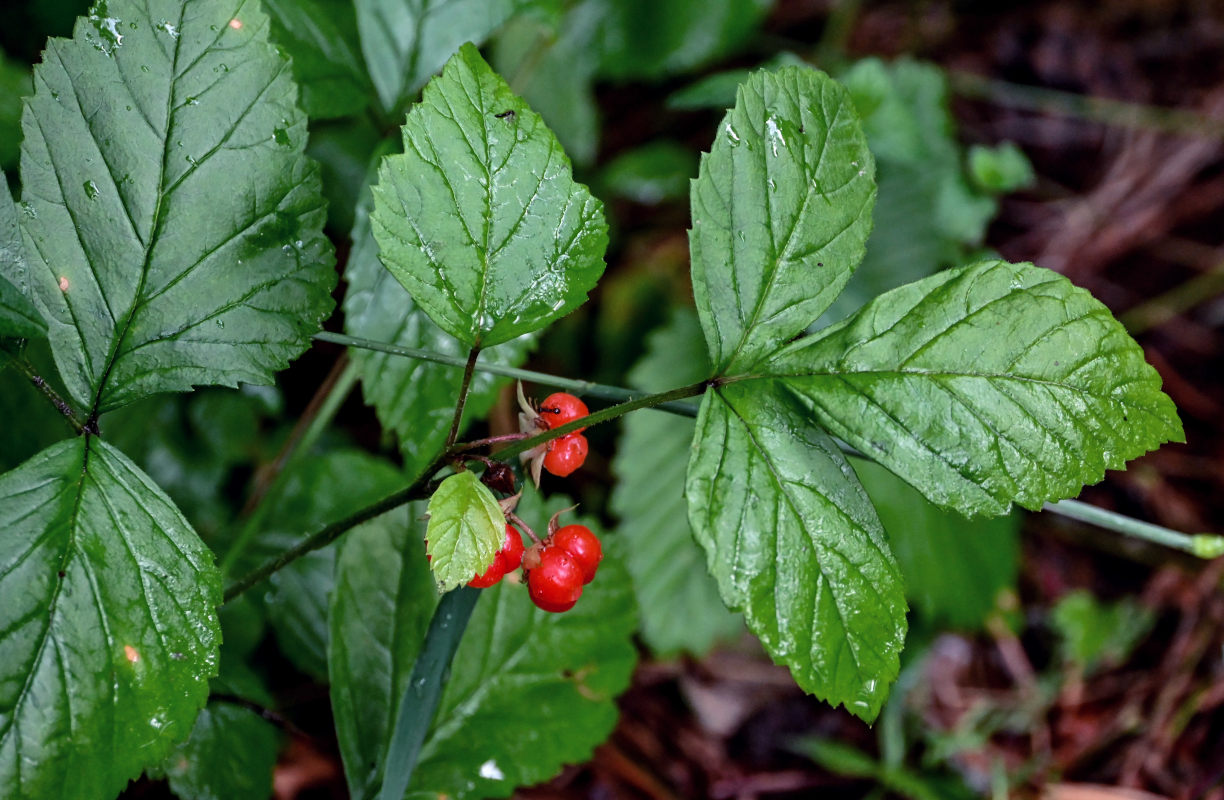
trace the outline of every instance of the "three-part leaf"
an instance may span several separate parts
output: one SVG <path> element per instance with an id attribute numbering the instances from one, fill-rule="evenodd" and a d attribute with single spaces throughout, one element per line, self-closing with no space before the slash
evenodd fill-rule
<path id="1" fill-rule="evenodd" d="M 806 328 L 831 304 L 863 257 L 875 194 L 874 163 L 846 90 L 815 70 L 787 67 L 775 73 L 757 72 L 740 87 L 736 106 L 724 117 L 710 153 L 702 156 L 699 174 L 691 189 L 692 223 L 690 242 L 694 294 L 716 375 L 748 373 L 763 358 Z"/>
<path id="2" fill-rule="evenodd" d="M 489 347 L 541 328 L 578 307 L 603 272 L 607 233 L 600 202 L 572 179 L 569 160 L 541 119 L 491 70 L 474 47 L 466 44 L 448 63 L 441 76 L 429 84 L 402 129 L 405 153 L 387 157 L 380 168 L 372 224 L 384 264 L 439 326 L 469 347 Z"/>
<path id="3" fill-rule="evenodd" d="M 0 479 L 0 641 L 0 783 L 11 796 L 95 800 L 114 797 L 124 785 L 186 737 L 208 693 L 208 678 L 216 674 L 220 633 L 215 609 L 220 601 L 220 580 L 210 553 L 168 498 L 120 452 L 94 437 L 80 437 L 54 445 Z"/>
<path id="4" fill-rule="evenodd" d="M 775 661 L 788 665 L 800 687 L 869 720 L 875 718 L 899 669 L 899 653 L 904 642 L 906 606 L 900 576 L 876 513 L 837 444 L 812 421 L 810 413 L 782 382 L 771 386 L 757 381 L 727 385 L 707 392 L 701 407 L 685 491 L 694 534 L 705 549 L 724 602 L 733 609 L 742 609 L 749 626 Z"/>
<path id="5" fill-rule="evenodd" d="M 287 62 L 267 41 L 268 20 L 253 1 L 112 0 L 91 17 L 78 20 L 73 40 L 51 40 L 35 75 L 35 93 L 26 106 L 22 163 L 24 228 L 34 298 L 48 324 L 57 365 L 72 397 L 95 415 L 149 394 L 207 384 L 265 383 L 308 345 L 310 336 L 332 308 L 332 247 L 321 231 L 325 216 L 316 167 L 303 154 L 307 131 Z"/>
<path id="6" fill-rule="evenodd" d="M 440 592 L 448 591 L 466 583 L 475 576 L 484 573 L 491 564 L 504 539 L 506 520 L 495 497 L 471 471 L 463 471 L 443 480 L 429 501 L 428 510 L 429 519 L 426 535 L 431 568 Z"/>
<path id="7" fill-rule="evenodd" d="M 613 698 L 628 686 L 636 655 L 630 638 L 636 622 L 629 577 L 611 553 L 572 611 L 553 615 L 533 607 L 524 585 L 510 576 L 492 589 L 483 590 L 451 668 L 450 675 L 406 797 L 426 799 L 445 795 L 457 800 L 509 796 L 516 787 L 549 779 L 563 764 L 583 761 L 612 730 L 618 714 Z M 375 767 L 384 761 L 394 722 L 437 598 L 426 567 L 420 524 L 382 524 L 382 519 L 349 533 L 341 548 L 330 620 L 332 633 L 329 658 L 337 732 L 352 797 L 372 797 L 382 781 Z M 543 518 L 546 512 L 537 495 L 525 497 L 520 508 L 529 518 Z M 408 517 L 418 519 L 421 506 L 412 506 Z M 563 498 L 552 497 L 548 505 L 568 505 Z M 578 520 L 598 532 L 591 520 Z"/>
<path id="8" fill-rule="evenodd" d="M 1029 265 L 990 261 L 941 273 L 881 295 L 848 320 L 782 350 L 763 367 L 763 373 L 783 377 L 826 428 L 906 480 L 936 504 L 968 514 L 1001 515 L 1015 502 L 1029 509 L 1077 494 L 1080 488 L 1164 442 L 1184 439 L 1172 401 L 1160 391 L 1161 377 L 1144 360 L 1142 350 L 1100 302 L 1056 273 Z"/>

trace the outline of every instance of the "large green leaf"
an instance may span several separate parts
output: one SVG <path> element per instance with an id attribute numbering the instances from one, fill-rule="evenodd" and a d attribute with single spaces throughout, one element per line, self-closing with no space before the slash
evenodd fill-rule
<path id="1" fill-rule="evenodd" d="M 120 452 L 94 437 L 80 437 L 54 445 L 0 478 L 0 626 L 0 783 L 11 798 L 110 799 L 147 766 L 158 763 L 189 731 L 208 693 L 207 680 L 217 672 L 219 629 L 215 610 L 221 599 L 220 580 L 210 553 L 167 497 Z"/>
<path id="2" fill-rule="evenodd" d="M 702 404 L 685 492 L 695 536 L 706 550 L 710 570 L 728 607 L 743 610 L 748 625 L 775 661 L 787 665 L 799 686 L 870 721 L 876 717 L 899 670 L 899 655 L 907 629 L 901 576 L 873 507 L 836 443 L 811 421 L 811 413 L 785 382 L 762 380 L 729 384 L 707 392 Z"/>
<path id="3" fill-rule="evenodd" d="M 691 535 L 684 497 L 685 473 L 694 435 L 694 423 L 656 410 L 627 415 L 612 467 L 617 476 L 611 498 L 611 509 L 621 519 L 617 535 L 608 544 L 620 555 L 631 576 L 640 611 L 642 638 L 659 655 L 687 651 L 701 656 L 718 640 L 740 633 L 743 621 L 725 608 L 705 565 L 705 555 Z M 698 319 L 690 309 L 679 310 L 669 323 L 649 337 L 647 353 L 629 375 L 631 385 L 646 391 L 660 391 L 701 380 L 709 369 Z"/>
<path id="4" fill-rule="evenodd" d="M 875 194 L 874 163 L 847 92 L 826 75 L 812 69 L 785 67 L 775 73 L 757 72 L 740 88 L 735 106 L 723 119 L 711 152 L 702 158 L 699 174 L 691 189 L 693 226 L 690 235 L 694 295 L 716 374 L 747 372 L 781 345 L 806 329 L 834 300 L 862 258 Z"/>
<path id="5" fill-rule="evenodd" d="M 23 119 L 23 216 L 34 298 L 47 322 L 57 364 L 73 398 L 97 414 L 150 394 L 208 384 L 265 383 L 303 349 L 332 306 L 332 247 L 321 231 L 324 215 L 316 168 L 302 153 L 307 133 L 287 61 L 267 41 L 268 22 L 255 1 L 114 0 L 77 23 L 73 40 L 51 40 L 35 75 L 35 90 Z"/>
<path id="6" fill-rule="evenodd" d="M 28 268 L 18 224 L 18 214 L 4 174 L 0 171 L 0 337 L 35 338 L 46 334 L 46 325 L 30 298 L 28 282 Z"/>
<path id="7" fill-rule="evenodd" d="M 636 622 L 628 575 L 610 553 L 574 608 L 563 614 L 549 614 L 533 607 L 524 586 L 512 577 L 483 592 L 454 661 L 447 685 L 407 796 L 413 798 L 476 798 L 509 796 L 516 786 L 536 783 L 554 775 L 564 763 L 581 762 L 610 733 L 618 714 L 613 698 L 627 687 L 636 657 L 630 638 Z M 382 779 L 374 771 L 389 742 L 394 719 L 437 598 L 425 562 L 419 525 L 370 525 L 347 535 L 337 566 L 337 588 L 331 611 L 332 644 L 330 652 L 333 709 L 350 789 L 354 798 L 371 797 Z M 539 495 L 530 495 L 519 509 L 533 519 L 547 516 Z M 548 507 L 569 504 L 554 495 Z M 598 532 L 591 520 L 580 520 Z M 409 515 L 420 516 L 419 505 Z"/>
<path id="8" fill-rule="evenodd" d="M 1143 360 L 1143 352 L 1101 303 L 1057 274 L 1031 265 L 991 261 L 947 271 L 884 294 L 846 321 L 788 347 L 763 366 L 762 373 L 783 377 L 827 429 L 902 477 L 934 503 L 968 514 L 1004 514 L 1013 501 L 1029 509 L 1079 493 L 1080 488 L 1166 441 L 1184 440 L 1173 402 L 1160 391 L 1160 376 Z"/>
<path id="9" fill-rule="evenodd" d="M 402 129 L 405 153 L 387 157 L 379 171 L 372 225 L 385 264 L 434 322 L 466 345 L 486 347 L 505 342 L 551 323 L 580 305 L 603 272 L 607 233 L 601 203 L 572 179 L 569 160 L 542 121 L 488 66 L 474 47 L 466 44 L 448 63 L 441 76 L 430 83 Z"/>
<path id="10" fill-rule="evenodd" d="M 463 374 L 460 368 L 353 347 L 349 353 L 360 372 L 364 399 L 373 406 L 384 429 L 394 431 L 399 440 L 406 474 L 414 474 L 425 468 L 443 447 L 453 416 L 454 406 Z M 356 337 L 463 357 L 466 353 L 454 338 L 437 326 L 413 301 L 410 295 L 379 262 L 375 243 L 369 229 L 367 202 L 358 205 L 352 246 L 344 273 L 349 286 L 344 301 L 346 332 Z M 464 413 L 464 427 L 470 420 L 484 418 L 507 380 L 479 370 L 472 377 Z M 519 367 L 536 341 L 535 334 L 528 334 L 481 352 L 480 361 Z"/>
<path id="11" fill-rule="evenodd" d="M 522 0 L 355 0 L 361 44 L 369 72 L 385 110 L 392 111 L 419 89 L 446 61 L 454 51 L 466 42 L 480 43 L 510 17 Z"/>
<path id="12" fill-rule="evenodd" d="M 440 593 L 464 584 L 487 570 L 504 540 L 506 520 L 492 492 L 471 471 L 463 471 L 443 480 L 429 501 L 428 510 L 429 521 L 426 536 L 432 571 Z"/>
<path id="13" fill-rule="evenodd" d="M 189 739 L 173 751 L 157 772 L 167 778 L 171 789 L 181 800 L 267 800 L 272 794 L 272 778 L 279 748 L 279 737 L 276 728 L 249 709 L 228 703 L 215 702 L 208 705 L 199 714 Z"/>
<path id="14" fill-rule="evenodd" d="M 304 111 L 313 119 L 340 117 L 356 113 L 365 108 L 371 98 L 373 87 L 369 84 L 359 50 L 353 4 L 342 0 L 263 0 L 273 24 L 273 37 L 292 57 L 294 76 L 301 88 L 301 100 Z"/>
<path id="15" fill-rule="evenodd" d="M 851 459 L 855 470 L 879 515 L 904 578 L 906 594 L 920 616 L 937 625 L 973 630 L 982 628 L 992 613 L 999 609 L 1000 593 L 1015 589 L 1019 558 L 1019 513 L 988 519 L 969 520 L 957 513 L 939 509 L 890 472 L 877 464 L 859 459 Z"/>

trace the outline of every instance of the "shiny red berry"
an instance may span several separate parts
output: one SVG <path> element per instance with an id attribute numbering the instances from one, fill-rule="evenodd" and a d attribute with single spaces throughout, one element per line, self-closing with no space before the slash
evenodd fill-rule
<path id="1" fill-rule="evenodd" d="M 547 422 L 549 428 L 553 429 L 577 419 L 587 416 L 589 412 L 587 407 L 583 401 L 571 394 L 565 393 L 555 393 L 545 398 L 538 408 L 541 418 Z M 586 427 L 580 427 L 573 433 L 581 433 Z"/>
<path id="2" fill-rule="evenodd" d="M 507 524 L 502 547 L 495 556 L 494 560 L 485 573 L 475 576 L 467 585 L 476 588 L 488 588 L 498 583 L 508 573 L 518 568 L 522 561 L 524 550 L 523 542 L 517 530 L 511 525 Z"/>
<path id="3" fill-rule="evenodd" d="M 566 435 L 550 442 L 543 463 L 544 468 L 549 472 L 560 477 L 566 477 L 583 465 L 588 452 L 588 442 L 583 435 L 574 433 Z"/>
<path id="4" fill-rule="evenodd" d="M 575 524 L 562 527 L 551 537 L 554 545 L 566 551 L 578 564 L 582 570 L 585 584 L 589 584 L 594 577 L 603 555 L 600 541 L 586 526 Z"/>
<path id="5" fill-rule="evenodd" d="M 539 557 L 539 566 L 528 572 L 528 584 L 529 594 L 535 605 L 543 610 L 557 613 L 566 611 L 573 607 L 583 592 L 583 572 L 576 560 L 565 551 L 558 547 L 552 546 L 543 549 Z"/>

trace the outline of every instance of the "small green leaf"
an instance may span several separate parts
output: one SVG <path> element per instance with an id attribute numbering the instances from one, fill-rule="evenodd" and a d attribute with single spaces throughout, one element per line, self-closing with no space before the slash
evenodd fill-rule
<path id="1" fill-rule="evenodd" d="M 970 630 L 981 629 L 991 614 L 997 610 L 1000 593 L 1015 589 L 1020 552 L 1018 513 L 991 519 L 968 520 L 960 514 L 939 509 L 900 479 L 879 465 L 859 459 L 851 459 L 852 464 L 879 515 L 904 578 L 906 594 L 918 614 L 930 623 Z"/>
<path id="2" fill-rule="evenodd" d="M 772 0 L 670 0 L 661 4 L 650 0 L 596 0 L 592 5 L 603 8 L 604 13 L 599 44 L 602 51 L 602 75 L 618 80 L 656 80 L 670 75 L 695 69 L 718 57 L 732 52 L 754 34 L 772 4 Z"/>
<path id="3" fill-rule="evenodd" d="M 325 215 L 316 166 L 302 155 L 307 133 L 287 61 L 267 41 L 268 21 L 255 2 L 210 3 L 199 0 L 113 0 L 97 8 L 103 13 L 79 20 L 72 40 L 52 39 L 35 74 L 35 95 L 27 101 L 22 149 L 23 225 L 34 299 L 48 325 L 56 362 L 72 397 L 95 415 L 151 394 L 213 384 L 266 383 L 306 346 L 332 307 L 333 251 L 321 229 Z"/>
<path id="4" fill-rule="evenodd" d="M 622 522 L 607 545 L 618 553 L 632 577 L 640 611 L 642 638 L 655 653 L 668 655 L 683 651 L 703 656 L 718 640 L 732 637 L 744 629 L 740 617 L 727 611 L 706 568 L 706 556 L 691 534 L 684 496 L 685 472 L 692 444 L 694 423 L 662 412 L 648 411 L 626 415 L 613 466 L 616 477 L 610 507 Z M 699 323 L 691 309 L 683 309 L 648 339 L 648 352 L 630 373 L 630 385 L 646 391 L 660 391 L 701 380 L 709 370 Z"/>
<path id="5" fill-rule="evenodd" d="M 936 504 L 968 515 L 1005 513 L 1013 501 L 1029 509 L 1079 493 L 1080 488 L 1166 441 L 1184 441 L 1173 402 L 1160 391 L 1160 375 L 1143 359 L 1143 352 L 1101 303 L 1056 273 L 1030 265 L 988 261 L 964 268 L 949 270 L 882 295 L 846 321 L 787 347 L 764 365 L 761 372 L 784 379 L 828 430 L 906 480 Z"/>
<path id="6" fill-rule="evenodd" d="M 990 192 L 1005 193 L 1032 186 L 1036 180 L 1033 168 L 1023 151 L 1012 142 L 1004 142 L 994 147 L 988 147 L 977 145 L 971 148 L 969 154 L 969 166 L 972 176 L 979 186 Z"/>
<path id="7" fill-rule="evenodd" d="M 392 112 L 408 99 L 443 65 L 453 52 L 466 42 L 482 43 L 498 26 L 505 22 L 524 0 L 354 0 L 365 60 L 384 109 Z"/>
<path id="8" fill-rule="evenodd" d="M 1152 610 L 1127 597 L 1112 603 L 1100 602 L 1087 590 L 1076 590 L 1061 598 L 1052 611 L 1051 620 L 1055 629 L 1062 638 L 1064 655 L 1087 672 L 1093 672 L 1099 665 L 1123 663 L 1132 651 L 1147 635 L 1155 621 Z"/>
<path id="9" fill-rule="evenodd" d="M 109 800 L 147 767 L 157 763 L 188 734 L 208 692 L 207 680 L 216 673 L 220 633 L 215 608 L 221 601 L 220 581 L 212 556 L 168 498 L 120 452 L 94 437 L 80 437 L 54 445 L 0 479 L 0 595 L 6 599 L 0 606 L 0 783 L 12 797 L 72 800 Z"/>
<path id="10" fill-rule="evenodd" d="M 811 413 L 783 381 L 736 382 L 705 393 L 687 478 L 686 497 L 695 536 L 704 548 L 725 604 L 744 613 L 748 625 L 775 661 L 788 666 L 800 687 L 869 721 L 875 719 L 897 674 L 906 625 L 902 579 L 876 514 L 840 449 L 826 433 L 811 422 Z"/>
<path id="11" fill-rule="evenodd" d="M 168 779 L 170 789 L 182 800 L 267 800 L 272 794 L 272 779 L 279 748 L 279 736 L 276 728 L 249 709 L 228 703 L 212 702 L 200 712 L 189 739 L 174 750 L 163 763 L 158 773 Z"/>
<path id="12" fill-rule="evenodd" d="M 294 76 L 301 89 L 301 107 L 312 120 L 347 116 L 362 111 L 371 99 L 373 90 L 366 75 L 358 45 L 356 20 L 352 3 L 337 0 L 262 0 L 271 19 L 273 39 L 287 50 L 292 59 Z"/>
<path id="13" fill-rule="evenodd" d="M 31 338 L 46 336 L 46 325 L 30 298 L 28 282 L 28 268 L 18 224 L 18 212 L 9 190 L 6 176 L 0 171 L 0 259 L 0 337 Z"/>
<path id="14" fill-rule="evenodd" d="M 423 800 L 444 794 L 456 800 L 509 796 L 517 786 L 534 784 L 554 776 L 564 763 L 581 763 L 612 730 L 618 714 L 614 698 L 628 686 L 636 655 L 630 638 L 636 622 L 629 577 L 611 552 L 575 607 L 565 614 L 549 614 L 533 607 L 524 585 L 511 576 L 482 594 L 451 668 L 451 674 L 406 797 Z M 426 568 L 419 525 L 370 525 L 349 534 L 341 548 L 331 615 L 331 690 L 340 747 L 352 797 L 372 797 L 382 779 L 373 770 L 381 762 L 392 733 L 391 728 L 437 599 Z M 520 509 L 531 518 L 545 518 L 547 511 L 537 494 L 524 497 Z M 568 506 L 566 499 L 552 496 L 547 508 Z M 580 519 L 595 532 L 601 532 L 591 520 Z M 416 505 L 408 513 L 413 520 L 421 514 Z"/>
<path id="15" fill-rule="evenodd" d="M 475 576 L 484 573 L 492 562 L 504 539 L 506 521 L 495 497 L 471 471 L 463 471 L 444 479 L 429 501 L 428 510 L 429 519 L 426 535 L 431 568 L 440 593 L 465 584 Z"/>
<path id="16" fill-rule="evenodd" d="M 487 65 L 473 46 L 465 45 L 448 63 L 441 76 L 430 83 L 402 129 L 405 153 L 387 157 L 379 171 L 372 225 L 384 263 L 437 325 L 468 346 L 489 347 L 541 328 L 578 307 L 603 272 L 607 233 L 601 203 L 572 178 L 568 159 L 542 121 Z"/>
<path id="17" fill-rule="evenodd" d="M 847 92 L 825 74 L 811 69 L 787 67 L 775 73 L 757 72 L 740 88 L 735 107 L 722 119 L 712 151 L 702 158 L 699 176 L 690 189 L 693 221 L 690 237 L 694 294 L 716 375 L 750 372 L 764 358 L 807 328 L 832 302 L 862 259 L 875 195 L 874 164 Z"/>
<path id="18" fill-rule="evenodd" d="M 684 198 L 696 171 L 697 157 L 692 149 L 673 141 L 660 139 L 619 155 L 606 165 L 601 176 L 601 183 L 610 194 L 627 198 L 639 203 L 652 205 Z"/>
<path id="19" fill-rule="evenodd" d="M 349 354 L 360 371 L 364 400 L 374 407 L 382 427 L 395 432 L 399 440 L 406 474 L 414 474 L 425 468 L 440 453 L 448 433 L 463 372 L 461 368 L 352 347 Z M 375 242 L 369 230 L 368 203 L 360 203 L 357 209 L 351 249 L 344 273 L 349 288 L 344 300 L 345 330 L 350 336 L 462 357 L 468 352 L 429 318 L 378 260 Z M 464 416 L 464 429 L 469 421 L 485 417 L 507 380 L 479 370 L 472 375 Z M 480 362 L 519 367 L 535 344 L 535 334 L 526 335 L 481 351 Z"/>

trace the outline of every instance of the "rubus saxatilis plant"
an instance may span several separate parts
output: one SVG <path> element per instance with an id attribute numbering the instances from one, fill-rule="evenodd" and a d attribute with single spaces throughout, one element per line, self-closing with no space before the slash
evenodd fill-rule
<path id="1" fill-rule="evenodd" d="M 607 231 L 600 202 L 572 178 L 569 161 L 549 129 L 468 44 L 460 48 L 407 113 L 400 152 L 380 157 L 372 202 L 359 208 L 346 275 L 348 332 L 418 335 L 422 312 L 461 353 L 453 416 L 419 434 L 397 426 L 415 475 L 391 495 L 313 533 L 224 589 L 212 553 L 162 489 L 105 438 L 101 415 L 145 396 L 203 386 L 266 382 L 305 348 L 331 310 L 335 275 L 316 166 L 303 155 L 307 130 L 288 62 L 268 41 L 267 20 L 256 2 L 114 0 L 78 22 L 73 39 L 50 42 L 24 108 L 20 204 L 0 193 L 0 331 L 5 359 L 42 389 L 77 432 L 0 477 L 0 784 L 12 798 L 109 798 L 143 770 L 173 776 L 189 759 L 167 758 L 191 734 L 225 748 L 225 715 L 201 711 L 219 664 L 218 606 L 351 530 L 335 559 L 325 656 L 340 747 L 352 795 L 399 800 L 406 791 L 500 797 L 585 755 L 610 728 L 634 660 L 632 595 L 616 559 L 576 558 L 555 541 L 536 554 L 545 609 L 534 608 L 524 581 L 502 580 L 484 590 L 464 585 L 487 573 L 506 545 L 507 518 L 546 515 L 534 491 L 513 507 L 503 473 L 492 490 L 473 471 L 498 462 L 475 452 L 498 441 L 458 442 L 476 373 L 524 353 L 532 336 L 582 303 L 602 274 Z M 721 595 L 804 690 L 874 720 L 896 676 L 907 620 L 900 576 L 876 513 L 844 456 L 850 448 L 892 470 L 940 507 L 989 516 L 1070 496 L 1132 458 L 1183 435 L 1173 406 L 1138 346 L 1098 301 L 1049 270 L 991 260 L 949 270 L 881 295 L 843 322 L 810 332 L 862 259 L 875 196 L 874 163 L 845 90 L 821 71 L 789 67 L 752 74 L 718 128 L 692 188 L 692 289 L 712 368 L 706 379 L 547 426 L 493 454 L 503 460 L 638 409 L 701 396 L 685 491 L 691 524 Z M 333 337 L 380 354 L 356 359 L 375 407 L 416 402 L 375 367 L 405 350 L 401 342 Z M 405 51 L 369 39 L 370 91 L 390 110 L 416 89 L 412 70 L 378 71 Z M 46 338 L 68 396 L 56 395 L 23 357 L 25 341 Z M 372 29 L 370 3 L 357 2 L 363 37 Z M 407 519 L 387 512 L 414 501 Z"/>

